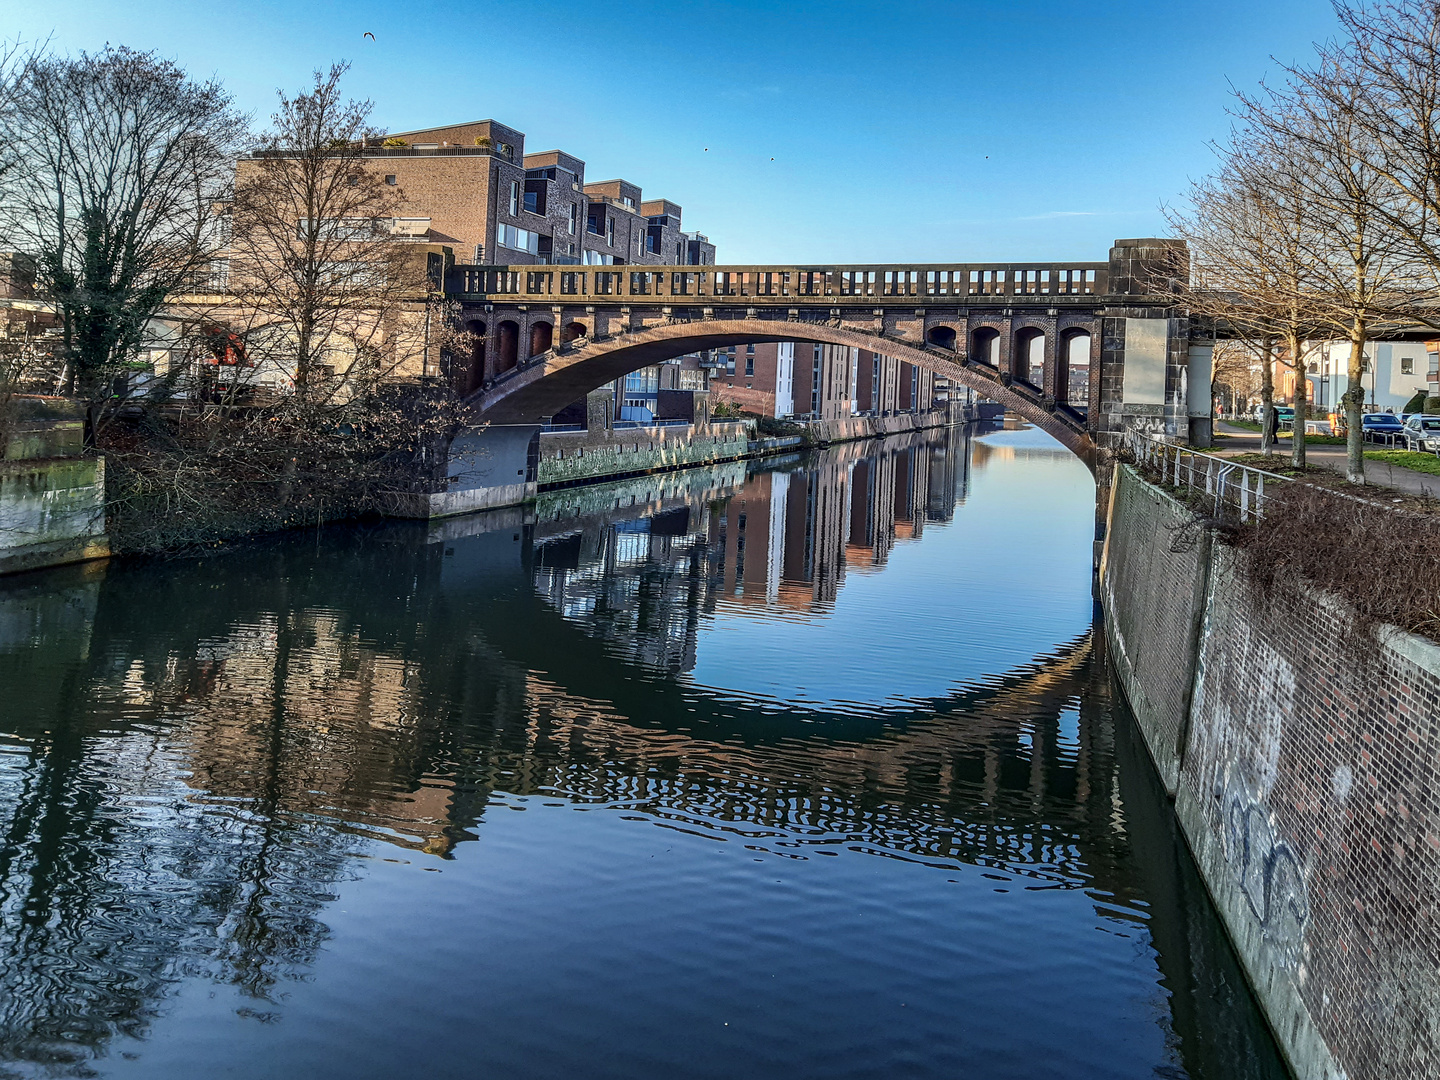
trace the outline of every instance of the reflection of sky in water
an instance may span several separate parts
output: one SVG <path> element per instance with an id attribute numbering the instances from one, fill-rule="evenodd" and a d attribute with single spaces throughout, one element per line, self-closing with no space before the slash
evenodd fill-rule
<path id="1" fill-rule="evenodd" d="M 835 603 L 824 613 L 725 604 L 700 628 L 696 664 L 688 677 L 695 683 L 733 693 L 825 705 L 945 696 L 957 684 L 980 682 L 1024 664 L 1085 632 L 1092 619 L 1091 568 L 1094 515 L 1094 482 L 1082 462 L 1037 428 L 982 435 L 973 450 L 970 494 L 950 523 L 927 522 L 920 542 L 898 542 L 878 573 L 847 572 Z"/>

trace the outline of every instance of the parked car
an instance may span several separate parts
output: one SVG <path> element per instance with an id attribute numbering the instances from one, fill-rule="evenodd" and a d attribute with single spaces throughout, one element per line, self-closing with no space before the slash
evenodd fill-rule
<path id="1" fill-rule="evenodd" d="M 1416 414 L 1403 424 L 1402 435 L 1406 448 L 1410 450 L 1431 451 L 1440 450 L 1440 416 Z"/>
<path id="2" fill-rule="evenodd" d="M 1362 438 L 1367 441 L 1378 442 L 1390 445 L 1403 438 L 1404 426 L 1400 418 L 1391 413 L 1362 413 Z"/>

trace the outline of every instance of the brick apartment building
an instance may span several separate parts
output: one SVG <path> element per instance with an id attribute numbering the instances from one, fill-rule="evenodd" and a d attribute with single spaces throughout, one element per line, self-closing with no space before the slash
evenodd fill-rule
<path id="1" fill-rule="evenodd" d="M 644 200 L 641 187 L 625 179 L 586 182 L 584 160 L 559 150 L 526 153 L 525 134 L 491 119 L 397 133 L 366 152 L 379 172 L 402 193 L 405 216 L 395 223 L 406 236 L 451 248 L 455 262 L 496 265 L 714 265 L 716 247 L 701 233 L 683 231 L 681 205 L 666 199 Z M 659 390 L 706 390 L 702 358 L 694 354 L 628 376 L 613 383 L 614 418 L 642 422 L 655 418 Z M 516 328 L 475 319 L 467 326 L 482 342 L 455 381 L 463 391 L 471 390 L 550 345 L 547 340 L 521 340 Z M 581 401 L 556 420 L 584 421 L 589 412 Z"/>
<path id="2" fill-rule="evenodd" d="M 888 414 L 929 410 L 936 399 L 933 373 L 909 363 L 858 348 L 807 343 L 781 342 L 728 347 L 718 352 L 710 386 L 714 396 L 747 412 L 770 417 L 795 417 L 826 420 L 867 413 Z"/>
<path id="3" fill-rule="evenodd" d="M 559 150 L 525 153 L 525 134 L 490 119 L 399 133 L 386 138 L 387 145 L 366 150 L 378 170 L 401 191 L 407 213 L 401 224 L 412 235 L 452 247 L 458 263 L 577 265 L 581 264 L 712 265 L 716 250 L 703 235 L 681 230 L 681 206 L 666 199 L 643 201 L 641 187 L 623 179 L 587 183 L 584 160 Z"/>

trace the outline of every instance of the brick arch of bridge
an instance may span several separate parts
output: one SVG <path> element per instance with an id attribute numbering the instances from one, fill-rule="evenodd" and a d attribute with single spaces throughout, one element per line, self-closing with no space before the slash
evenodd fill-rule
<path id="1" fill-rule="evenodd" d="M 870 350 L 920 366 L 996 401 L 1046 432 L 1081 458 L 1093 471 L 1096 465 L 1096 444 L 1081 420 L 1015 384 L 1003 373 L 978 364 L 967 364 L 960 354 L 935 346 L 927 346 L 822 323 L 782 323 L 751 319 L 715 319 L 651 326 L 551 351 L 532 358 L 467 399 L 478 420 L 504 424 L 532 423 L 556 414 L 591 391 L 631 372 L 686 353 L 741 344 L 782 341 L 830 344 Z"/>

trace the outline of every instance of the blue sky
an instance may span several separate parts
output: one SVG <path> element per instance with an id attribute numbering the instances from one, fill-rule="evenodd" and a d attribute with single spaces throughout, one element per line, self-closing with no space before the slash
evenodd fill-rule
<path id="1" fill-rule="evenodd" d="M 198 75 L 219 75 L 246 108 L 267 116 L 276 86 L 299 88 L 313 68 L 351 59 L 350 93 L 375 101 L 374 121 L 393 131 L 490 117 L 526 132 L 528 150 L 562 148 L 586 160 L 589 180 L 623 177 L 684 206 L 684 226 L 708 234 L 728 262 L 1102 260 L 1113 238 L 1162 234 L 1159 208 L 1210 166 L 1206 140 L 1224 136 L 1229 85 L 1252 87 L 1276 58 L 1298 60 L 1335 27 L 1327 0 L 1163 0 L 872 2 L 577 3 L 572 0 L 277 2 L 17 0 L 0 7 L 0 38 L 51 36 L 60 51 L 112 43 L 159 50 Z"/>

